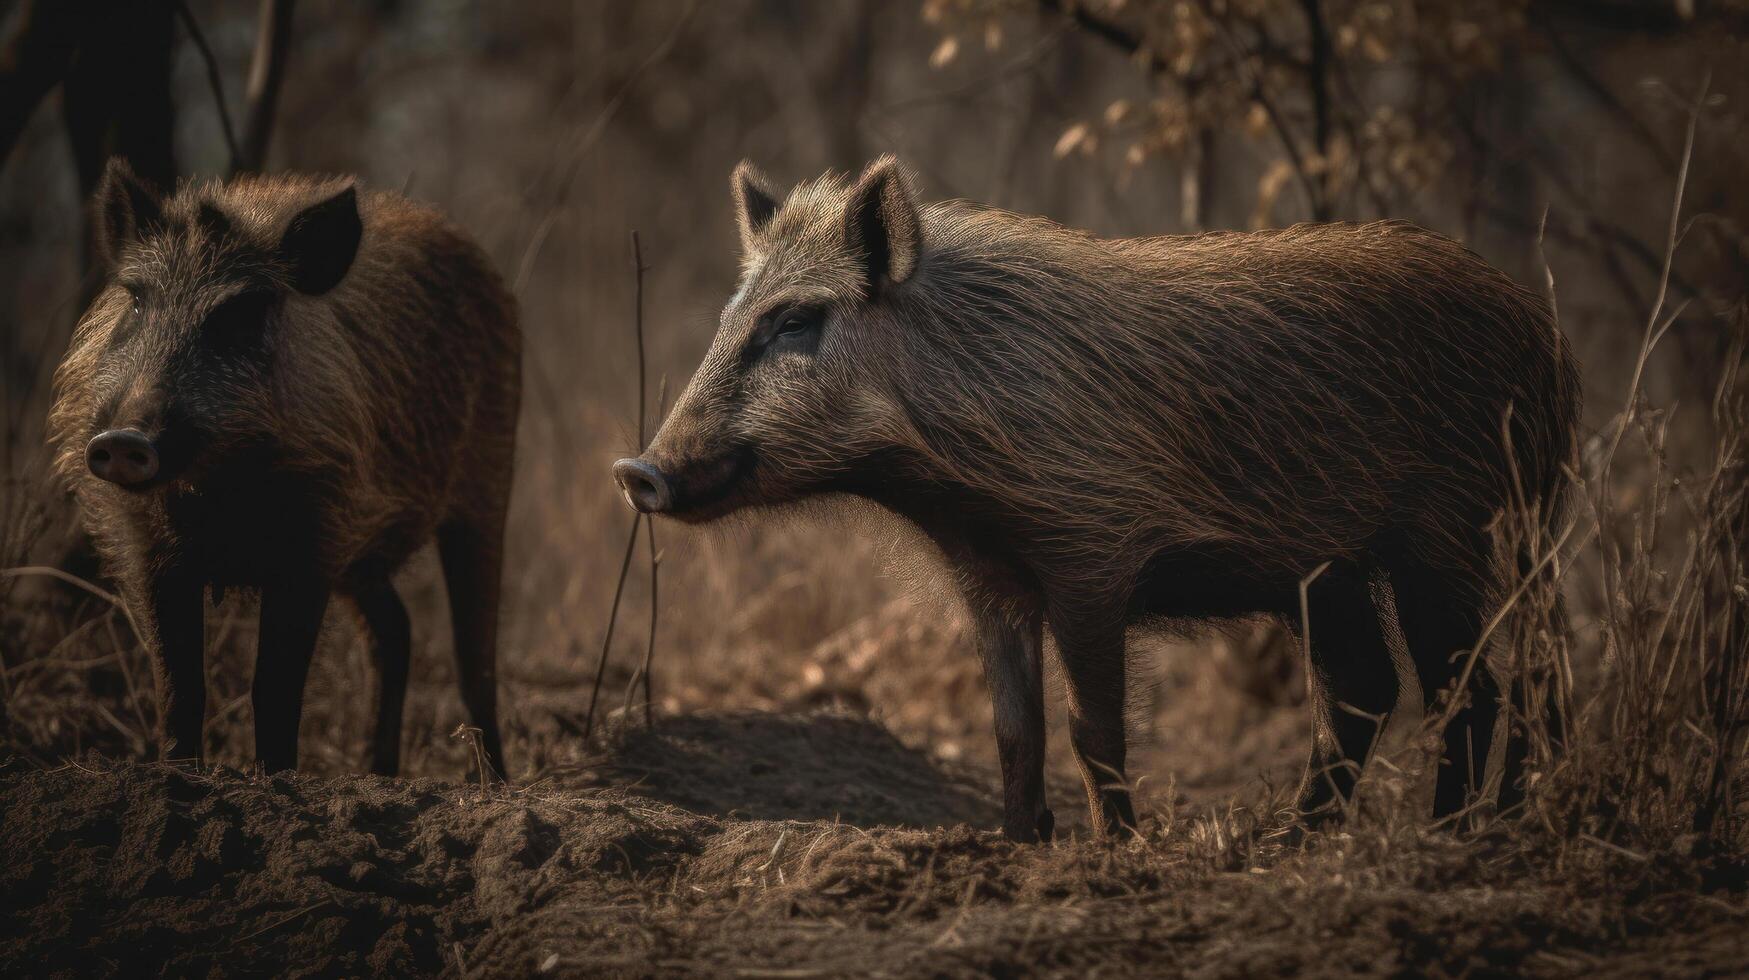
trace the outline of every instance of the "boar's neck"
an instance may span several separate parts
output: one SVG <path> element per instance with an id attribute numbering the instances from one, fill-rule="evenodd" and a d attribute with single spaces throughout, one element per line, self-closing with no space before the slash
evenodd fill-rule
<path id="1" fill-rule="evenodd" d="M 862 497 L 917 526 L 940 550 L 944 558 L 963 574 L 976 578 L 980 593 L 998 595 L 1019 603 L 1029 602 L 1040 592 L 1034 571 L 1035 558 L 1023 516 L 1014 513 L 1001 502 L 969 486 L 934 472 L 923 455 L 907 450 L 894 449 L 872 455 L 854 467 L 836 489 Z"/>
<path id="2" fill-rule="evenodd" d="M 295 569 L 300 575 L 318 571 L 325 563 L 321 550 L 325 539 L 321 488 L 309 478 L 267 467 L 226 470 L 210 474 L 195 487 L 172 487 L 164 496 L 162 536 L 191 572 L 212 584 L 260 587 Z"/>

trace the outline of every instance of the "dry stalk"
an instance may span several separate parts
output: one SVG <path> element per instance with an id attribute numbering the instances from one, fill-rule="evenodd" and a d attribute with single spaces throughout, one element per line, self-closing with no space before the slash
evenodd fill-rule
<path id="1" fill-rule="evenodd" d="M 216 111 L 230 158 L 234 162 L 242 159 L 242 152 L 227 108 L 222 79 L 216 58 L 198 22 L 184 0 L 176 2 L 176 12 L 184 24 L 205 66 L 207 79 L 215 104 Z"/>
<path id="2" fill-rule="evenodd" d="M 659 568 L 661 561 L 661 553 L 657 546 L 654 521 L 648 524 L 647 540 L 649 552 L 651 592 L 649 630 L 643 663 L 628 684 L 624 707 L 629 711 L 634 690 L 641 680 L 643 687 L 644 716 L 646 727 L 653 727 L 653 709 L 654 701 L 652 668 L 655 649 L 659 607 Z M 659 427 L 665 411 L 667 379 L 664 375 L 659 384 L 656 419 Z"/>
<path id="3" fill-rule="evenodd" d="M 462 740 L 470 747 L 478 774 L 480 799 L 484 800 L 488 797 L 495 773 L 487 758 L 480 736 L 481 729 L 464 723 L 460 725 L 452 732 L 451 737 Z"/>
<path id="4" fill-rule="evenodd" d="M 613 635 L 640 523 L 646 520 L 645 515 L 635 513 L 628 537 L 594 679 L 584 725 L 585 739 L 592 733 L 601 687 L 603 683 Z M 638 365 L 637 425 L 639 453 L 643 451 L 647 441 L 645 348 L 643 328 L 643 277 L 647 268 L 642 262 L 640 235 L 635 230 L 631 233 L 634 279 L 634 328 Z M 642 670 L 646 685 L 646 722 L 650 720 L 648 705 L 648 674 L 653 654 L 657 626 L 656 579 L 659 556 L 654 541 L 654 527 L 652 522 L 650 529 L 650 560 L 652 589 L 649 633 Z"/>
<path id="5" fill-rule="evenodd" d="M 644 515 L 635 512 L 631 523 L 600 652 L 584 722 L 583 734 L 586 740 L 592 733 L 600 691 L 602 686 L 623 593 L 640 525 Z"/>
<path id="6" fill-rule="evenodd" d="M 1749 527 L 1749 489 L 1743 453 L 1749 438 L 1749 403 L 1739 385 L 1744 353 L 1742 337 L 1733 346 L 1711 406 L 1716 439 L 1712 465 L 1695 480 L 1672 469 L 1667 447 L 1672 412 L 1648 406 L 1643 386 L 1652 354 L 1685 310 L 1682 304 L 1667 305 L 1675 256 L 1683 236 L 1683 209 L 1697 129 L 1710 84 L 1705 80 L 1687 108 L 1685 139 L 1675 178 L 1657 290 L 1646 316 L 1621 410 L 1592 447 L 1597 453 L 1583 466 L 1571 460 L 1569 476 L 1583 505 L 1564 518 L 1556 501 L 1529 497 L 1513 472 L 1515 498 L 1493 530 L 1512 584 L 1466 657 L 1454 693 L 1428 723 L 1435 731 L 1454 720 L 1473 670 L 1488 669 L 1483 653 L 1494 641 L 1504 644 L 1513 681 L 1506 721 L 1526 736 L 1541 779 L 1556 775 L 1562 791 L 1533 795 L 1525 824 L 1571 840 L 1581 831 L 1610 851 L 1655 848 L 1663 835 L 1691 832 L 1715 842 L 1735 841 L 1749 704 L 1749 573 L 1743 558 Z M 1572 653 L 1576 634 L 1565 618 L 1561 584 L 1579 554 L 1596 554 L 1602 617 L 1593 626 L 1602 674 L 1582 704 L 1577 696 Z M 1644 493 L 1618 495 L 1630 429 L 1637 435 L 1633 452 L 1644 460 Z M 1666 516 L 1674 503 L 1686 505 L 1687 538 L 1675 540 Z"/>

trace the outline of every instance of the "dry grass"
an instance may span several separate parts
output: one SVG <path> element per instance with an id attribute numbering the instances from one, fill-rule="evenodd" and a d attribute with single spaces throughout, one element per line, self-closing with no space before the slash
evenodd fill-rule
<path id="1" fill-rule="evenodd" d="M 1749 790 L 1742 782 L 1749 741 L 1749 567 L 1745 559 L 1749 516 L 1749 391 L 1742 376 L 1749 325 L 1740 306 L 1707 421 L 1714 445 L 1693 466 L 1675 469 L 1668 448 L 1674 411 L 1650 406 L 1640 385 L 1659 341 L 1681 311 L 1665 309 L 1670 273 L 1684 228 L 1684 193 L 1697 122 L 1707 94 L 1704 84 L 1693 106 L 1671 206 L 1663 271 L 1620 413 L 1574 465 L 1576 512 L 1570 522 L 1539 532 L 1534 518 L 1502 521 L 1503 537 L 1540 533 L 1529 552 L 1541 557 L 1517 590 L 1504 658 L 1531 690 L 1516 720 L 1530 730 L 1544 784 L 1532 796 L 1523 822 L 1546 848 L 1552 840 L 1611 847 L 1643 859 L 1672 851 L 1720 856 L 1741 876 L 1746 840 L 1742 809 Z M 1587 627 L 1575 632 L 1565 621 L 1561 581 L 1577 569 L 1583 578 L 1564 585 L 1591 613 Z"/>

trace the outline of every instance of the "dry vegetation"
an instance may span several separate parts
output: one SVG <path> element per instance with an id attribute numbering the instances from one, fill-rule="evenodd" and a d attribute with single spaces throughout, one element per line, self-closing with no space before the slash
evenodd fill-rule
<path id="1" fill-rule="evenodd" d="M 369 652 L 337 616 L 309 681 L 299 775 L 253 773 L 248 693 L 255 624 L 246 597 L 230 597 L 209 616 L 209 773 L 156 766 L 157 682 L 122 610 L 96 586 L 37 572 L 66 555 L 68 512 L 42 481 L 38 441 L 46 380 L 70 317 L 76 224 L 50 221 L 28 199 L 60 162 L 48 112 L 0 185 L 11 220 L 35 231 L 11 252 L 61 250 L 63 266 L 24 263 L 8 274 L 4 426 L 8 464 L 0 521 L 0 833 L 10 856 L 0 863 L 0 961 L 8 973 L 114 974 L 161 962 L 167 972 L 820 975 L 1423 973 L 1741 974 L 1749 961 L 1749 323 L 1738 279 L 1709 280 L 1688 256 L 1711 249 L 1741 201 L 1718 189 L 1733 165 L 1715 132 L 1736 118 L 1692 94 L 1669 117 L 1669 167 L 1642 216 L 1651 262 L 1619 297 L 1584 247 L 1549 238 L 1552 294 L 1586 361 L 1588 418 L 1568 513 L 1547 533 L 1531 502 L 1499 524 L 1501 536 L 1536 535 L 1543 561 L 1522 580 L 1495 631 L 1497 663 L 1535 676 L 1565 721 L 1532 711 L 1534 790 L 1521 814 L 1481 814 L 1468 834 L 1425 822 L 1439 718 L 1396 718 L 1345 827 L 1301 839 L 1281 831 L 1308 738 L 1298 660 L 1271 634 L 1142 645 L 1148 696 L 1133 708 L 1141 838 L 1115 843 L 1087 839 L 1077 778 L 1054 723 L 1049 792 L 1068 839 L 1030 849 L 1001 841 L 989 704 L 956 611 L 889 533 L 835 507 L 701 535 L 658 526 L 662 601 L 652 621 L 649 542 L 626 542 L 632 522 L 605 475 L 607 462 L 637 441 L 633 271 L 625 232 L 643 229 L 652 415 L 660 377 L 685 380 L 732 267 L 725 175 L 740 154 L 850 167 L 877 140 L 923 160 L 925 181 L 1121 232 L 1098 194 L 1063 197 L 1053 180 L 1104 181 L 1081 142 L 1053 163 L 1082 106 L 1034 120 L 1052 32 L 1016 26 L 1010 4 L 929 3 L 930 23 L 880 27 L 883 74 L 853 42 L 869 11 L 813 19 L 806 74 L 839 100 L 865 72 L 863 127 L 843 135 L 797 81 L 758 59 L 796 38 L 730 4 L 592 13 L 585 29 L 554 12 L 512 27 L 521 58 L 485 49 L 454 74 L 433 68 L 442 42 L 337 6 L 286 82 L 284 167 L 356 170 L 443 203 L 481 234 L 524 299 L 532 353 L 513 521 L 501 697 L 513 787 L 473 784 L 433 560 L 422 557 L 400 579 L 416 625 L 402 781 L 360 776 L 372 717 Z M 1028 101 L 1023 120 L 999 133 L 1036 162 L 982 184 L 983 165 L 955 170 L 931 143 L 978 113 L 972 82 Z M 402 59 L 369 80 L 378 102 L 328 111 L 323 76 L 374 44 Z M 1270 156 L 1236 165 L 1248 176 L 1305 186 L 1305 210 L 1351 214 L 1366 185 L 1280 171 Z M 474 136 L 403 152 L 365 124 L 375 105 L 389 128 L 440 119 Z M 1288 210 L 1289 189 L 1265 206 L 1247 187 L 1198 189 L 1203 221 Z M 955 75 L 999 22 L 998 75 Z M 1165 121 L 1192 134 L 1232 106 L 1211 96 Z M 653 726 L 634 682 L 655 622 Z M 1127 85 L 1122 66 L 1067 94 L 1102 99 Z M 1134 190 L 1138 205 L 1184 215 L 1187 203 L 1173 191 Z M 224 20 L 209 28 L 219 51 L 246 51 L 247 32 Z M 1312 110 L 1280 97 L 1283 147 Z M 723 53 L 708 39 L 737 28 L 752 54 Z M 946 103 L 926 121 L 900 113 L 905 98 Z M 1712 343 L 1704 386 L 1691 373 L 1697 336 Z M 1161 134 L 1136 169 L 1183 150 Z M 927 83 L 911 81 L 934 47 L 942 70 Z M 1162 46 L 1154 71 L 1198 62 Z M 701 92 L 760 90 L 725 108 Z M 968 152 L 994 136 L 978 130 L 951 144 Z M 527 38 L 576 35 L 555 51 Z M 613 573 L 633 556 L 621 602 Z M 599 711 L 588 713 L 604 649 Z M 569 59 L 604 66 L 579 78 Z"/>

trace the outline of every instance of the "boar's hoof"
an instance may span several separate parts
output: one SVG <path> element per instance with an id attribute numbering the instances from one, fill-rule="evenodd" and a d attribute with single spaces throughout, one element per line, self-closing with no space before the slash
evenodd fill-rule
<path id="1" fill-rule="evenodd" d="M 1017 843 L 1048 843 L 1053 839 L 1054 829 L 1054 814 L 1047 808 L 1041 808 L 1037 816 L 1030 821 L 1022 816 L 1005 821 L 1003 833 L 1006 838 Z"/>

